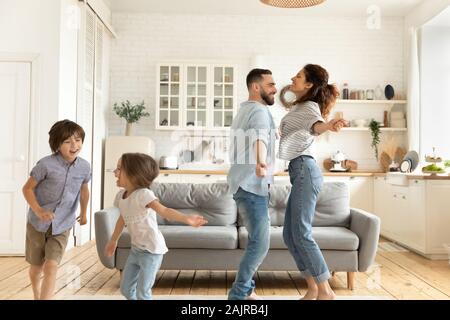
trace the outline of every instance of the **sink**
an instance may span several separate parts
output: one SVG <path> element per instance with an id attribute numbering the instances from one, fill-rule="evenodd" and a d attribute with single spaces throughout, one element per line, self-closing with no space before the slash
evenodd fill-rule
<path id="1" fill-rule="evenodd" d="M 180 170 L 228 170 L 230 166 L 228 165 L 230 164 L 223 163 L 221 164 L 197 162 L 190 162 L 192 163 L 188 163 L 180 164 L 178 168 Z"/>

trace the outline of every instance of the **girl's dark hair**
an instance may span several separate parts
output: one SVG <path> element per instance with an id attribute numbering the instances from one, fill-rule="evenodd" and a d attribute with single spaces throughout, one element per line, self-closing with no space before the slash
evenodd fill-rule
<path id="1" fill-rule="evenodd" d="M 57 122 L 52 126 L 49 132 L 49 144 L 51 149 L 53 153 L 56 153 L 63 142 L 67 139 L 74 135 L 81 138 L 84 143 L 85 133 L 82 127 L 76 123 L 66 119 Z"/>
<path id="2" fill-rule="evenodd" d="M 125 172 L 132 184 L 140 188 L 149 188 L 154 179 L 158 176 L 159 172 L 159 168 L 157 162 L 150 156 L 146 154 L 140 153 L 124 153 L 121 157 L 121 170 Z"/>
<path id="3" fill-rule="evenodd" d="M 300 100 L 296 101 L 296 103 L 299 103 L 307 101 L 312 101 L 318 103 L 321 113 L 324 118 L 327 118 L 339 95 L 339 91 L 334 84 L 328 84 L 329 77 L 328 73 L 324 68 L 319 65 L 312 64 L 308 64 L 303 67 L 303 70 L 305 75 L 306 81 L 312 83 L 313 85 L 308 91 Z"/>

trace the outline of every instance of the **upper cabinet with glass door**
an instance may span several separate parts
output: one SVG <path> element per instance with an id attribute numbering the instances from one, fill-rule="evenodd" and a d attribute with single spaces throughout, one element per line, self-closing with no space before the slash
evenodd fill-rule
<path id="1" fill-rule="evenodd" d="M 231 66 L 193 63 L 176 64 L 162 64 L 158 66 L 158 72 L 159 82 L 157 88 L 157 129 L 188 129 L 192 128 L 211 129 L 230 128 L 236 107 L 235 68 Z"/>
<path id="2" fill-rule="evenodd" d="M 207 128 L 207 100 L 208 96 L 207 87 L 208 89 L 207 76 L 208 70 L 207 66 L 200 66 L 188 65 L 186 68 L 187 79 L 186 83 L 187 89 L 186 95 L 185 122 L 185 127 L 194 127 Z"/>
<path id="3" fill-rule="evenodd" d="M 213 127 L 230 127 L 232 122 L 235 102 L 234 93 L 235 89 L 234 80 L 234 71 L 232 67 L 214 66 L 214 87 L 213 104 L 214 108 L 213 113 Z"/>
<path id="4" fill-rule="evenodd" d="M 158 106 L 157 121 L 158 127 L 165 128 L 179 128 L 181 121 L 181 110 L 180 106 L 181 92 L 180 88 L 181 70 L 180 66 L 176 65 L 161 65 L 159 68 L 159 83 L 157 87 L 158 91 Z"/>

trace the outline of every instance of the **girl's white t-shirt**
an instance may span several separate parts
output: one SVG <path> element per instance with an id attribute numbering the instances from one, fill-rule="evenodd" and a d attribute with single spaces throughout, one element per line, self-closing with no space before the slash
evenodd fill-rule
<path id="1" fill-rule="evenodd" d="M 123 196 L 126 191 L 125 189 L 119 191 L 115 199 L 114 206 L 120 209 L 120 213 L 124 220 L 130 236 L 132 245 L 140 249 L 148 251 L 154 254 L 165 254 L 168 250 L 164 238 L 158 227 L 156 213 L 153 209 L 147 208 L 145 207 L 153 201 L 158 200 L 152 191 L 146 188 L 142 188 L 136 190 L 130 194 L 127 198 L 123 199 Z"/>

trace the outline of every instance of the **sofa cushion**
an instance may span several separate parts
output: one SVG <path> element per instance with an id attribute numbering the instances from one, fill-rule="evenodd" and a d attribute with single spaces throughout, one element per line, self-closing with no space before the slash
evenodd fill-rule
<path id="1" fill-rule="evenodd" d="M 350 201 L 348 185 L 343 182 L 328 182 L 324 183 L 318 198 L 317 202 L 315 215 L 313 221 L 313 226 L 337 226 L 348 227 L 350 222 Z"/>
<path id="2" fill-rule="evenodd" d="M 230 226 L 236 224 L 237 214 L 236 204 L 228 190 L 228 185 L 225 183 L 201 184 L 179 183 L 157 183 L 153 182 L 151 188 L 162 204 L 168 207 L 176 209 L 184 213 L 197 213 L 203 215 L 208 221 L 208 226 Z M 169 221 L 158 216 L 158 223 L 162 225 L 181 225 L 181 223 L 174 221 Z"/>
<path id="3" fill-rule="evenodd" d="M 343 227 L 313 227 L 312 230 L 313 237 L 319 246 L 321 250 L 357 250 L 359 246 L 359 239 L 357 235 L 348 229 Z M 270 249 L 287 249 L 283 239 L 283 227 L 275 226 L 270 226 Z M 248 232 L 245 227 L 239 227 L 238 231 L 239 235 L 239 247 L 245 249 L 248 242 Z"/>
<path id="4" fill-rule="evenodd" d="M 318 197 L 315 215 L 313 221 L 313 226 L 340 226 L 347 227 L 349 226 L 350 216 L 349 193 L 347 184 L 343 182 L 325 182 Z M 285 212 L 291 188 L 291 185 L 275 185 L 270 186 L 269 214 L 272 227 L 273 226 L 282 226 L 284 223 Z M 242 217 L 239 214 L 238 219 L 238 225 L 240 226 L 244 225 Z"/>
<path id="5" fill-rule="evenodd" d="M 205 226 L 198 228 L 194 228 L 190 226 L 160 226 L 160 229 L 166 241 L 166 243 L 169 249 L 176 249 L 174 248 L 182 249 L 186 248 L 207 249 L 236 249 L 238 246 L 238 238 L 236 226 Z"/>
<path id="6" fill-rule="evenodd" d="M 165 239 L 167 247 L 170 249 L 192 249 L 237 249 L 238 245 L 238 238 L 236 226 L 204 226 L 199 228 L 195 228 L 190 226 L 166 225 L 161 225 L 159 227 Z M 117 248 L 131 248 L 131 240 L 128 231 L 125 229 L 122 233 L 118 241 Z"/>

